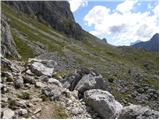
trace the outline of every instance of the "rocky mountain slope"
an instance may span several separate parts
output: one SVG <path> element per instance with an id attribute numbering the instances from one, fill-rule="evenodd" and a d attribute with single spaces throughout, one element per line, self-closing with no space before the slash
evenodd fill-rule
<path id="1" fill-rule="evenodd" d="M 140 42 L 136 44 L 132 45 L 132 47 L 137 48 L 141 48 L 149 51 L 158 52 L 159 50 L 159 34 L 157 33 L 148 41 L 144 42 Z"/>
<path id="2" fill-rule="evenodd" d="M 2 23 L 4 22 L 1 29 L 2 33 L 2 39 L 3 43 L 2 52 L 2 73 L 1 90 L 3 91 L 2 96 L 2 108 L 1 117 L 4 118 L 150 118 L 157 118 L 157 112 L 159 104 L 159 84 L 158 53 L 153 53 L 129 47 L 115 47 L 108 44 L 105 44 L 97 38 L 82 30 L 84 35 L 79 35 L 77 31 L 71 32 L 78 35 L 78 38 L 84 38 L 82 39 L 77 39 L 74 35 L 64 32 L 68 27 L 60 31 L 49 23 L 45 18 L 40 19 L 43 16 L 43 11 L 40 12 L 40 17 L 35 13 L 36 9 L 31 7 L 34 2 L 24 2 L 25 9 L 30 9 L 34 15 L 25 12 L 21 6 L 22 2 L 2 2 Z M 55 12 L 53 19 L 57 17 L 61 12 L 62 8 L 70 13 L 69 6 L 66 8 L 68 3 L 54 2 L 49 2 L 42 3 L 37 2 L 37 6 L 55 5 L 56 7 L 49 7 L 50 12 L 51 11 L 56 9 L 57 15 Z M 64 15 L 60 20 L 65 18 L 70 19 L 75 24 L 73 16 L 68 14 L 69 18 Z M 103 109 L 98 109 L 97 105 L 105 105 Z M 58 23 L 54 23 L 58 28 Z M 134 111 L 128 114 L 130 110 Z M 65 23 L 61 23 L 63 27 Z M 47 111 L 51 109 L 51 113 Z M 86 67 L 85 70 L 81 68 Z M 143 106 L 149 106 L 149 108 Z M 8 110 L 10 114 L 8 116 Z"/>
<path id="3" fill-rule="evenodd" d="M 21 119 L 26 118 L 35 119 L 39 118 L 41 119 L 46 118 L 50 119 L 57 118 L 65 119 L 67 118 L 74 119 L 103 118 L 108 119 L 112 118 L 127 119 L 134 119 L 139 118 L 144 119 L 149 118 L 154 119 L 158 118 L 158 111 L 153 110 L 148 107 L 144 107 L 140 105 L 134 105 L 132 104 L 125 106 L 118 102 L 112 94 L 107 91 L 111 88 L 110 87 L 107 81 L 105 81 L 103 77 L 95 71 L 84 68 L 82 68 L 65 77 L 60 76 L 58 79 L 55 79 L 55 75 L 57 74 L 54 69 L 58 65 L 56 61 L 47 59 L 47 60 L 36 58 L 29 59 L 29 60 L 25 67 L 23 62 L 12 61 L 5 59 L 7 58 L 1 57 L 2 67 L 9 70 L 1 72 L 2 79 L 2 83 L 0 85 L 2 94 L 1 105 L 2 105 L 1 112 L 1 118 L 6 119 L 17 118 Z M 155 95 L 155 91 L 153 89 L 151 93 Z"/>

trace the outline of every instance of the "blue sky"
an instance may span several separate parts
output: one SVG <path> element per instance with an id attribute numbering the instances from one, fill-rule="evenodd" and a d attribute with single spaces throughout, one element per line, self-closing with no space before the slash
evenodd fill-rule
<path id="1" fill-rule="evenodd" d="M 158 0 L 117 0 L 116 2 L 112 0 L 81 0 L 69 0 L 72 12 L 73 12 L 76 22 L 77 22 L 81 25 L 83 29 L 100 38 L 106 38 L 108 42 L 109 43 L 115 45 L 130 45 L 131 42 L 134 42 L 138 40 L 146 41 L 150 39 L 159 29 L 158 28 L 158 10 L 160 9 L 160 5 L 158 4 Z"/>

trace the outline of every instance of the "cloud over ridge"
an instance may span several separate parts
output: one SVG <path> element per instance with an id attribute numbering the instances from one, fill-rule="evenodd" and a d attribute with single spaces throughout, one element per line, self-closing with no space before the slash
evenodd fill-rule
<path id="1" fill-rule="evenodd" d="M 116 6 L 115 10 L 110 9 L 109 7 L 103 6 L 94 6 L 88 13 L 84 18 L 85 23 L 89 26 L 94 26 L 94 30 L 90 31 L 90 33 L 96 36 L 102 37 L 103 36 L 112 35 L 113 40 L 113 44 L 117 45 L 126 44 L 124 45 L 129 45 L 130 42 L 135 42 L 136 40 L 140 40 L 145 41 L 149 40 L 152 36 L 154 34 L 159 31 L 158 24 L 158 14 L 160 9 L 160 5 L 158 5 L 149 11 L 139 12 L 135 12 L 133 11 L 138 4 L 137 0 L 126 0 Z M 152 11 L 152 15 L 151 13 Z"/>

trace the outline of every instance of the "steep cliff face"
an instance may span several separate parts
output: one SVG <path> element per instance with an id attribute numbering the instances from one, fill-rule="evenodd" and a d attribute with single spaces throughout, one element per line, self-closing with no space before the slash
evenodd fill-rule
<path id="1" fill-rule="evenodd" d="M 66 1 L 58 1 L 60 2 L 52 1 L 38 1 L 40 2 L 32 1 L 5 1 L 5 3 L 17 9 L 18 10 L 23 12 L 33 17 L 36 17 L 39 21 L 47 23 L 49 25 L 58 31 L 63 33 L 67 35 L 68 37 L 72 37 L 78 40 L 80 40 L 82 39 L 83 31 L 79 24 L 75 22 L 72 12 L 70 11 L 70 7 L 68 2 Z"/>
<path id="2" fill-rule="evenodd" d="M 19 56 L 17 50 L 16 51 L 16 46 L 13 39 L 11 32 L 10 27 L 8 23 L 8 19 L 2 14 L 1 19 L 1 41 L 2 39 L 1 44 L 1 54 L 5 57 L 17 57 Z"/>

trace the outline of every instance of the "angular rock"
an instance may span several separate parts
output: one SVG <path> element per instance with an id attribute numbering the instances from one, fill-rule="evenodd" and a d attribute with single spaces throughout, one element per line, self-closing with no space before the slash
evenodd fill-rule
<path id="1" fill-rule="evenodd" d="M 10 109 L 6 108 L 8 109 L 6 109 L 3 111 L 3 115 L 2 119 L 12 119 L 14 117 L 15 113 L 15 112 Z"/>
<path id="2" fill-rule="evenodd" d="M 75 115 L 83 113 L 83 109 L 81 108 L 76 107 L 72 109 L 71 110 L 71 114 Z"/>
<path id="3" fill-rule="evenodd" d="M 21 108 L 18 113 L 20 116 L 26 116 L 28 113 L 29 112 L 25 109 L 23 109 Z"/>
<path id="4" fill-rule="evenodd" d="M 41 98 L 37 98 L 37 96 L 35 99 L 35 97 L 30 101 L 35 102 L 42 102 L 42 99 Z"/>
<path id="5" fill-rule="evenodd" d="M 40 88 L 44 88 L 45 86 L 46 85 L 41 82 L 36 82 L 35 87 Z"/>
<path id="6" fill-rule="evenodd" d="M 26 69 L 26 74 L 33 76 L 34 75 L 29 68 L 27 71 Z"/>
<path id="7" fill-rule="evenodd" d="M 40 81 L 44 82 L 48 82 L 49 77 L 44 75 L 40 76 L 39 80 L 40 78 Z"/>
<path id="8" fill-rule="evenodd" d="M 18 76 L 14 82 L 14 84 L 15 88 L 19 89 L 19 88 L 23 87 L 24 81 L 22 77 L 23 76 Z"/>
<path id="9" fill-rule="evenodd" d="M 21 101 L 17 101 L 16 104 L 18 107 L 25 108 L 27 107 L 27 101 L 25 100 L 19 100 Z"/>
<path id="10" fill-rule="evenodd" d="M 7 59 L 2 56 L 1 57 L 1 67 L 7 68 L 8 69 L 14 72 L 19 73 L 20 71 L 20 69 L 18 65 Z"/>
<path id="11" fill-rule="evenodd" d="M 53 68 L 49 68 L 45 67 L 42 63 L 36 62 L 35 62 L 30 66 L 32 67 L 30 67 L 32 72 L 35 74 L 39 76 L 43 75 L 52 76 L 54 68 L 53 70 Z"/>
<path id="12" fill-rule="evenodd" d="M 77 74 L 78 75 L 71 75 L 66 77 L 65 79 L 61 80 L 61 81 L 63 85 L 63 87 L 64 87 L 72 91 L 72 89 L 73 91 L 76 84 L 77 84 L 81 77 L 81 76 Z"/>
<path id="13" fill-rule="evenodd" d="M 99 89 L 91 89 L 93 90 L 89 90 L 84 93 L 84 99 L 87 104 L 95 110 L 93 111 L 96 111 L 99 115 L 100 116 L 103 118 L 107 119 L 111 119 L 112 117 L 112 119 L 117 118 L 117 117 L 123 106 L 117 101 L 115 100 L 114 96 L 111 95 L 108 91 L 104 91 Z"/>
<path id="14" fill-rule="evenodd" d="M 12 73 L 8 72 L 2 72 L 2 75 L 0 76 L 5 77 L 7 78 L 7 82 L 12 82 L 14 80 L 13 77 Z"/>
<path id="15" fill-rule="evenodd" d="M 62 87 L 62 85 L 58 80 L 53 78 L 49 78 L 48 81 L 48 83 L 58 85 L 56 86 Z"/>
<path id="16" fill-rule="evenodd" d="M 35 75 L 39 76 L 45 75 L 51 77 L 52 76 L 54 71 L 54 67 L 57 63 L 55 61 L 51 60 L 44 60 L 34 59 L 30 59 L 29 62 L 31 65 L 29 65 L 29 67 L 32 73 L 37 74 Z"/>
<path id="17" fill-rule="evenodd" d="M 61 94 L 62 91 L 58 88 L 60 87 L 54 86 L 55 87 L 51 86 L 53 87 L 47 87 L 49 86 L 45 87 L 42 89 L 42 93 L 49 97 L 51 100 L 59 100 L 59 98 Z"/>
<path id="18" fill-rule="evenodd" d="M 8 91 L 8 89 L 6 85 L 1 83 L 0 82 L 1 93 L 4 94 Z"/>
<path id="19" fill-rule="evenodd" d="M 81 93 L 85 92 L 86 90 L 95 89 L 101 89 L 105 90 L 107 86 L 106 87 L 106 83 L 103 79 L 101 75 L 97 76 L 96 76 L 92 74 L 87 74 L 82 77 L 82 78 L 75 87 L 74 89 L 79 91 Z"/>
<path id="20" fill-rule="evenodd" d="M 131 106 L 124 107 L 121 111 L 119 115 L 118 119 L 158 119 L 159 115 L 159 112 L 157 111 L 151 110 L 151 109 L 147 107 L 143 107 L 139 105 L 129 105 Z"/>
<path id="21" fill-rule="evenodd" d="M 28 75 L 24 75 L 23 77 L 24 81 L 24 83 L 35 84 L 35 80 L 33 79 L 34 78 Z"/>
<path id="22" fill-rule="evenodd" d="M 36 114 L 40 112 L 42 110 L 41 107 L 38 107 L 34 112 L 34 114 Z"/>

